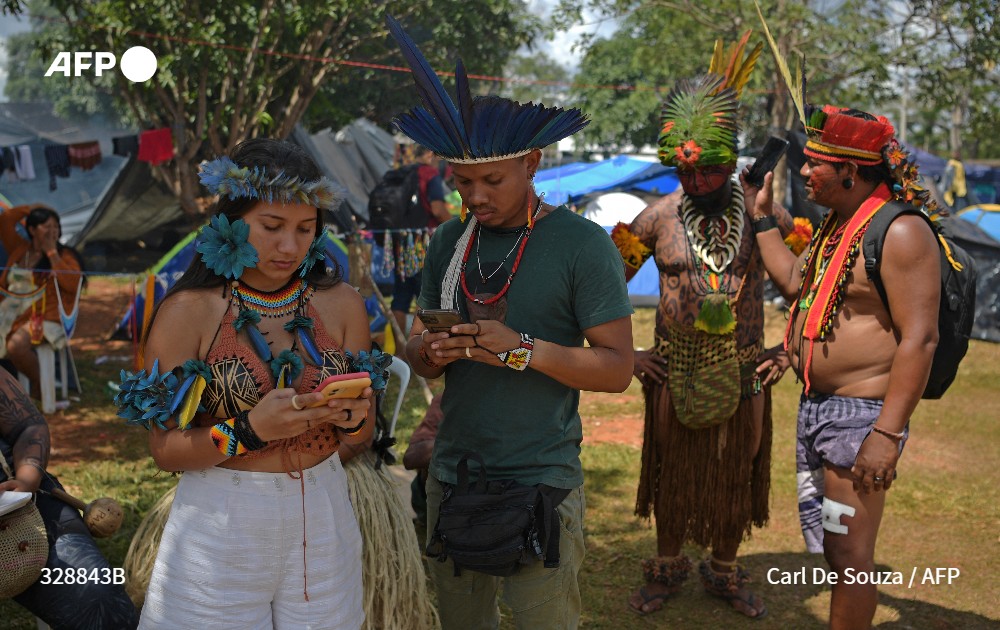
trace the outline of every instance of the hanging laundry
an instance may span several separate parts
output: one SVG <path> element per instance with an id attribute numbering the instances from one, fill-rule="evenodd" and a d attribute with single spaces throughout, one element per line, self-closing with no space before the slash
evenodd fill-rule
<path id="1" fill-rule="evenodd" d="M 125 136 L 112 137 L 113 150 L 113 154 L 126 157 L 137 156 L 139 151 L 139 139 L 137 135 L 129 135 Z"/>
<path id="2" fill-rule="evenodd" d="M 13 150 L 9 147 L 3 147 L 2 152 L 0 155 L 0 164 L 3 172 L 11 171 L 15 171 L 15 159 Z"/>
<path id="3" fill-rule="evenodd" d="M 68 150 L 70 165 L 78 167 L 86 171 L 91 169 L 101 162 L 102 158 L 100 147 L 98 141 L 90 141 L 68 145 Z"/>
<path id="4" fill-rule="evenodd" d="M 47 145 L 44 152 L 47 166 L 49 173 L 49 188 L 51 192 L 57 189 L 56 176 L 61 177 L 68 178 L 70 165 L 68 147 L 64 145 Z"/>
<path id="5" fill-rule="evenodd" d="M 155 165 L 173 158 L 174 150 L 171 132 L 169 128 L 163 128 L 154 130 L 142 132 L 139 136 L 139 141 L 138 160 L 151 163 Z"/>
<path id="6" fill-rule="evenodd" d="M 30 145 L 21 145 L 15 148 L 14 153 L 16 165 L 16 173 L 19 179 L 23 181 L 33 180 L 37 177 L 34 167 L 33 156 Z"/>

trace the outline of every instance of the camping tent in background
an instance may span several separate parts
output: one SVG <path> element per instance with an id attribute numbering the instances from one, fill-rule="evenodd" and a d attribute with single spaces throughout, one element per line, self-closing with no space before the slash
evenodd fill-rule
<path id="1" fill-rule="evenodd" d="M 159 302 L 169 289 L 178 281 L 190 264 L 196 254 L 198 229 L 190 233 L 148 270 L 146 276 L 153 276 L 154 305 Z M 143 315 L 146 311 L 148 284 L 139 288 L 136 295 L 109 336 L 118 339 L 133 339 L 133 331 L 142 331 Z M 328 231 L 327 236 L 325 265 L 331 269 L 335 264 L 340 267 L 342 276 L 346 279 L 349 269 L 348 250 L 346 244 Z"/>
<path id="2" fill-rule="evenodd" d="M 619 192 L 612 192 L 595 197 L 584 206 L 582 215 L 604 227 L 609 233 L 618 222 L 629 223 L 648 205 L 645 200 L 635 195 Z M 631 302 L 637 306 L 652 306 L 657 303 L 659 294 L 659 275 L 654 261 L 651 257 L 627 284 Z"/>
<path id="3" fill-rule="evenodd" d="M 395 153 L 395 141 L 391 135 L 367 119 L 360 118 L 336 132 L 326 129 L 311 135 L 299 125 L 294 129 L 291 140 L 303 147 L 319 165 L 324 175 L 341 185 L 347 190 L 347 200 L 333 218 L 343 232 L 353 231 L 350 213 L 356 216 L 365 224 L 368 220 L 368 200 L 370 192 L 392 166 Z"/>
<path id="4" fill-rule="evenodd" d="M 535 179 L 535 188 L 537 192 L 546 194 L 545 202 L 555 205 L 578 202 L 582 197 L 595 192 L 617 190 L 624 191 L 636 188 L 639 183 L 646 182 L 673 172 L 673 169 L 663 166 L 658 162 L 622 155 L 604 161 L 591 163 L 576 163 L 537 171 Z M 656 194 L 667 194 L 676 188 L 676 182 L 671 188 L 668 180 L 663 182 Z"/>
<path id="5" fill-rule="evenodd" d="M 976 306 L 972 334 L 973 338 L 996 342 L 1000 342 L 1000 242 L 972 221 L 963 220 L 966 216 L 960 217 L 945 217 L 941 219 L 941 224 L 946 233 L 974 258 L 977 271 Z"/>

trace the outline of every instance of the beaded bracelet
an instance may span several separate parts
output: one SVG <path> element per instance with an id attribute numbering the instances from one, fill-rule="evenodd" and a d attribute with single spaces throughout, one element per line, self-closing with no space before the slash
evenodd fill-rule
<path id="1" fill-rule="evenodd" d="M 518 347 L 511 350 L 499 353 L 496 356 L 510 368 L 518 371 L 522 371 L 526 369 L 531 359 L 534 345 L 534 340 L 532 336 L 525 333 L 520 333 L 521 342 Z"/>
<path id="2" fill-rule="evenodd" d="M 255 431 L 249 421 L 249 410 L 241 410 L 234 418 L 234 431 L 237 438 L 249 451 L 260 450 L 266 446 L 267 442 L 262 440 Z"/>
<path id="3" fill-rule="evenodd" d="M 358 434 L 365 426 L 368 418 L 363 418 L 359 424 L 354 427 L 346 429 L 338 426 L 336 428 L 340 433 L 348 437 L 352 437 Z"/>
<path id="4" fill-rule="evenodd" d="M 248 449 L 237 438 L 235 434 L 235 418 L 230 418 L 212 426 L 210 434 L 215 447 L 223 454 L 229 457 L 245 454 Z"/>
<path id="5" fill-rule="evenodd" d="M 905 436 L 903 432 L 896 433 L 888 431 L 877 426 L 873 424 L 871 428 L 872 430 L 885 436 L 898 441 L 903 439 Z"/>

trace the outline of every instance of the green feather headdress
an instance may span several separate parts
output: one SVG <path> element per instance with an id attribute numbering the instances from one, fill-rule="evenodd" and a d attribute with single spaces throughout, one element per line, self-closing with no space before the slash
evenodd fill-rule
<path id="1" fill-rule="evenodd" d="M 762 44 L 758 44 L 744 58 L 744 52 L 752 31 L 747 31 L 740 41 L 727 48 L 717 39 L 708 74 L 678 82 L 665 99 L 661 115 L 662 127 L 658 141 L 658 157 L 664 165 L 687 169 L 698 169 L 712 166 L 735 164 L 737 156 L 737 146 L 739 97 L 748 80 L 762 49 Z"/>

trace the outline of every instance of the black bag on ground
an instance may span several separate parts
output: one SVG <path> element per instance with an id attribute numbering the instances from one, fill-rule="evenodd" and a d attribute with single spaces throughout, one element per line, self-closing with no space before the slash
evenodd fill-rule
<path id="1" fill-rule="evenodd" d="M 932 221 L 924 212 L 913 206 L 889 202 L 874 215 L 863 239 L 863 250 L 867 276 L 878 292 L 884 305 L 889 309 L 887 296 L 880 274 L 881 255 L 887 231 L 891 223 L 901 214 L 916 214 L 928 221 L 938 240 L 941 271 L 941 297 L 938 322 L 939 340 L 932 363 L 930 375 L 922 399 L 939 399 L 955 379 L 959 365 L 967 351 L 974 320 L 977 272 L 974 259 Z M 962 269 L 956 269 L 953 260 Z"/>
<path id="2" fill-rule="evenodd" d="M 371 192 L 368 204 L 370 227 L 377 230 L 418 229 L 427 227 L 427 214 L 420 203 L 419 196 L 420 177 L 419 172 L 420 165 L 414 164 L 387 172 Z"/>
<path id="3" fill-rule="evenodd" d="M 570 491 L 546 486 L 526 486 L 511 480 L 486 482 L 486 469 L 482 457 L 476 453 L 468 453 L 458 462 L 456 486 L 445 485 L 437 523 L 426 551 L 429 556 L 443 562 L 451 557 L 455 567 L 455 576 L 465 569 L 496 576 L 508 576 L 517 572 L 521 566 L 543 558 L 547 568 L 559 567 L 559 518 L 555 508 Z M 473 486 L 469 478 L 468 463 L 470 459 L 479 462 L 479 475 Z"/>

